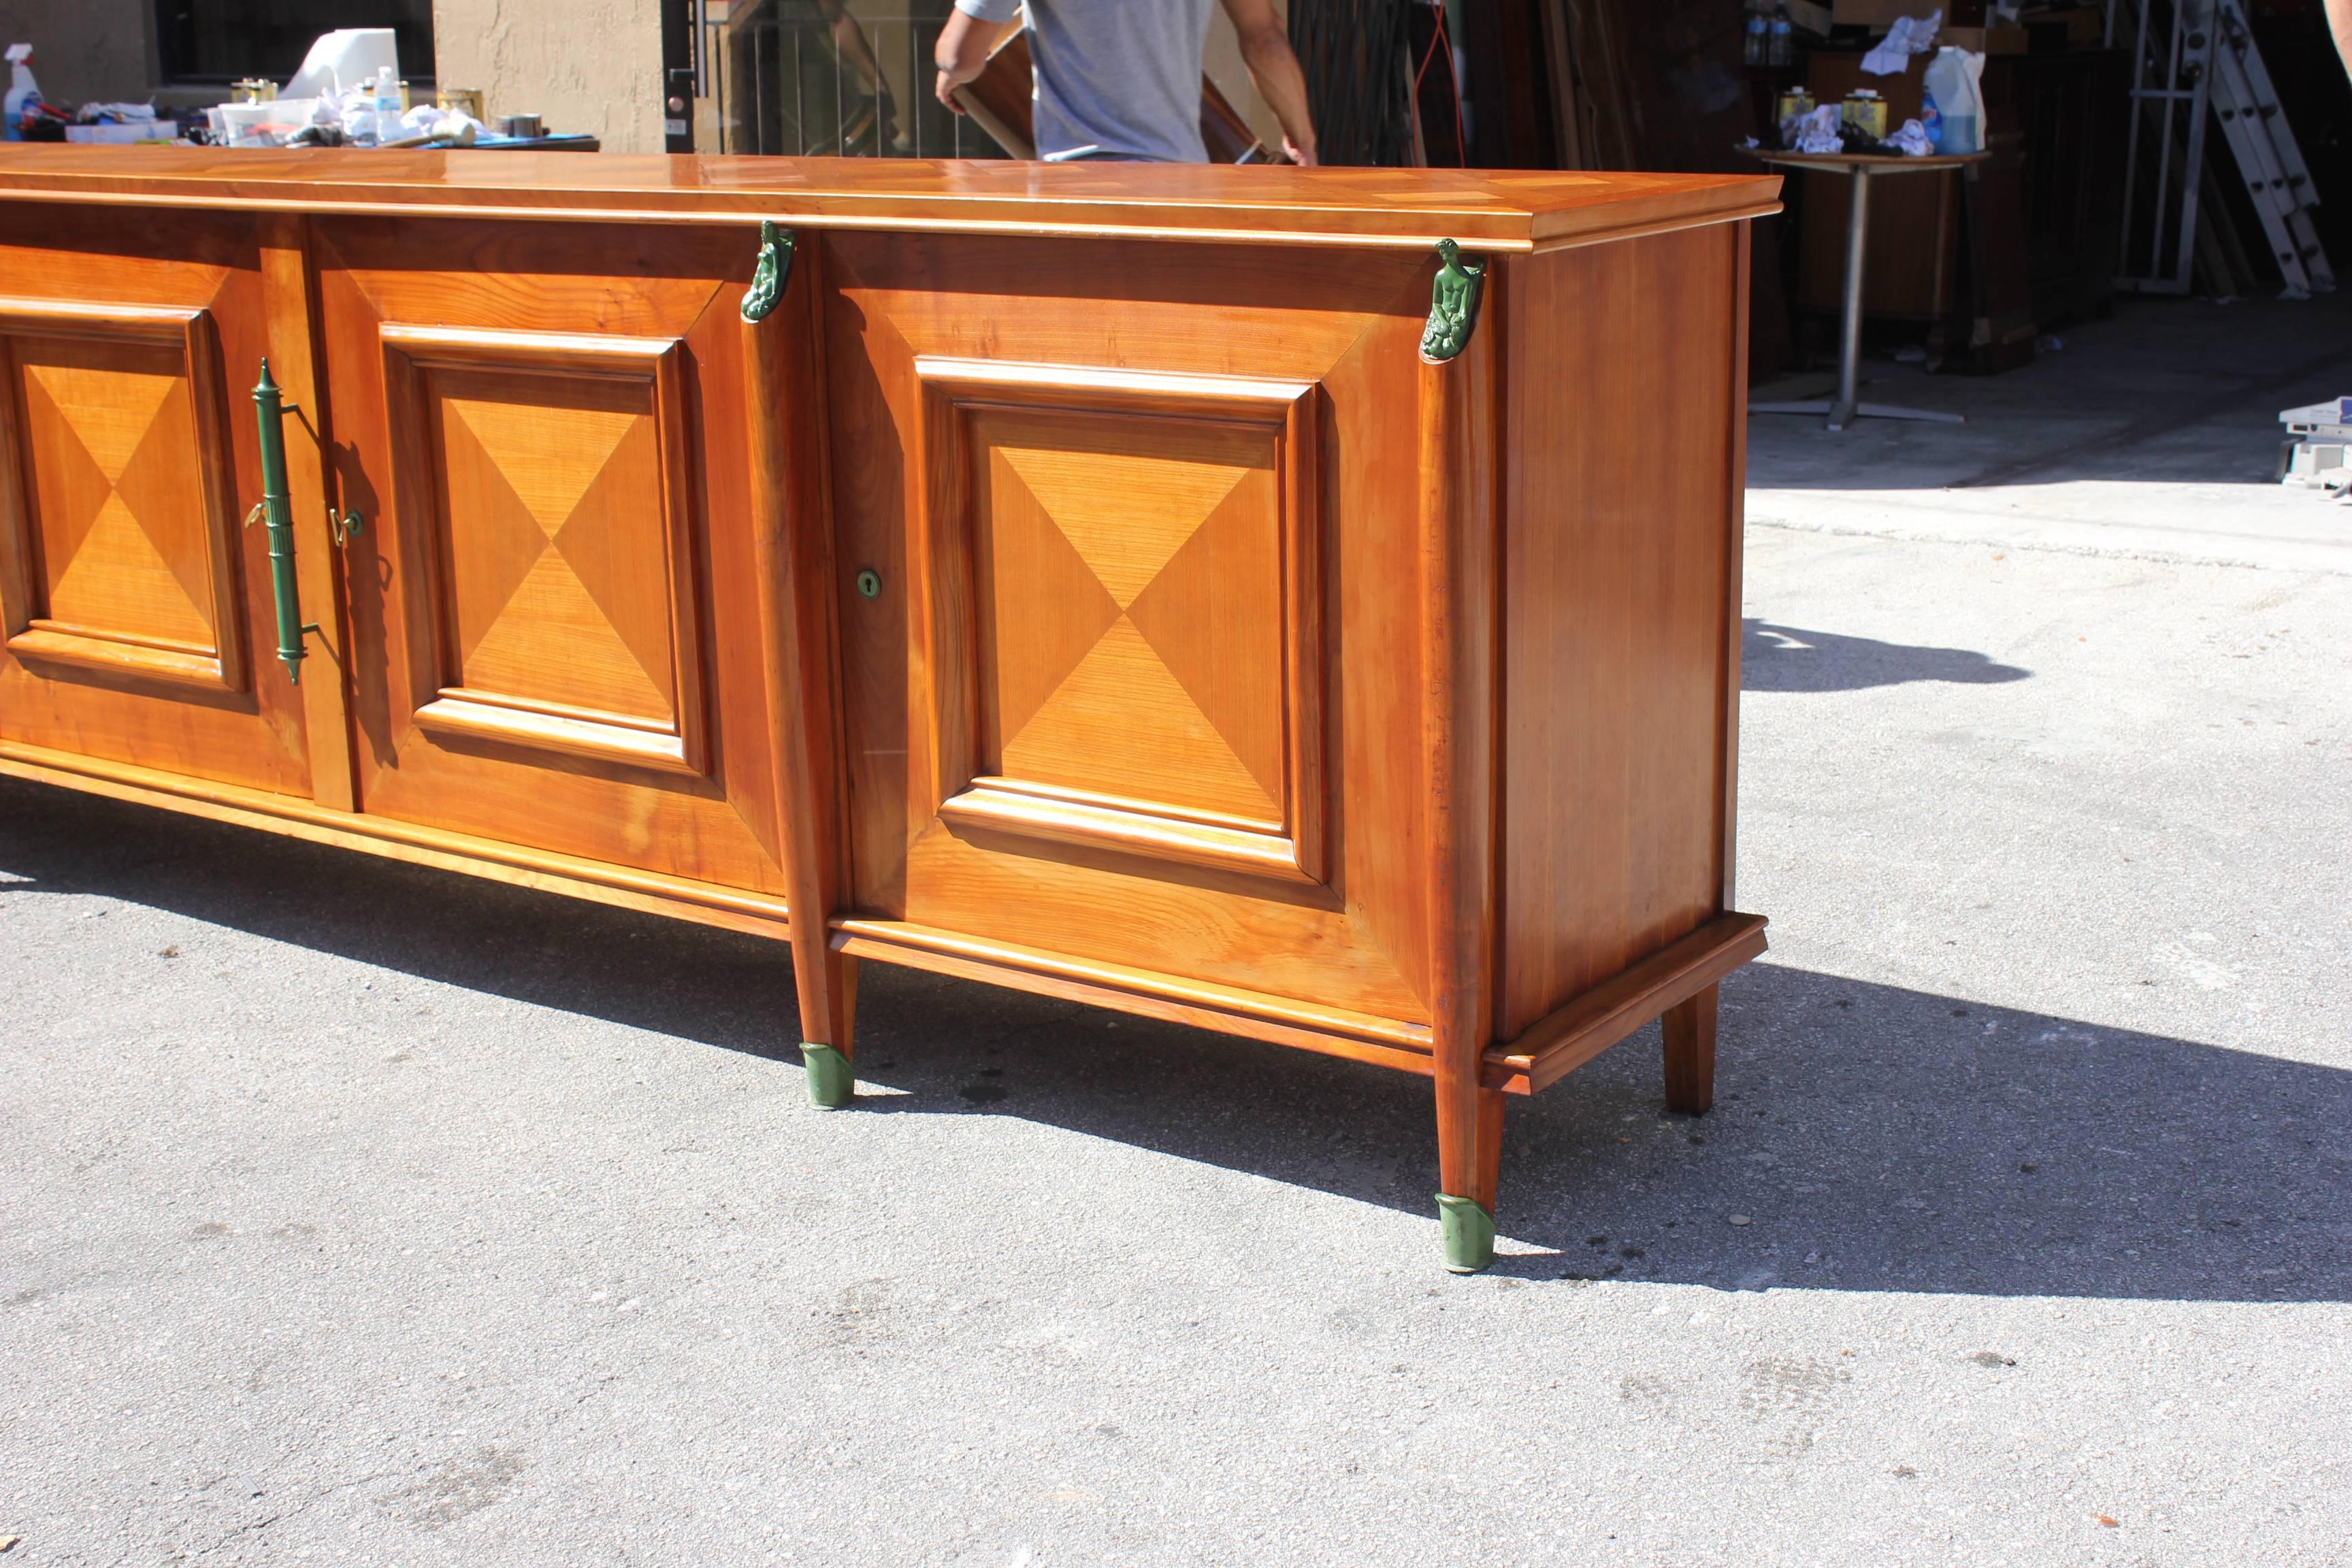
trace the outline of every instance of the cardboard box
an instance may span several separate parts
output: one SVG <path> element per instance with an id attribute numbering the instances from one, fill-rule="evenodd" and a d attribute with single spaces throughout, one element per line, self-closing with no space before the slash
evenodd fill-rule
<path id="1" fill-rule="evenodd" d="M 1826 38 L 1834 22 L 1832 6 L 1809 0 L 1784 0 L 1785 8 L 1796 30 L 1819 37 Z"/>
<path id="2" fill-rule="evenodd" d="M 1976 28 L 1949 27 L 1939 30 L 1936 42 L 1940 47 L 1951 47 L 1990 55 L 2024 54 L 2028 52 L 2029 34 L 2025 28 L 2014 25 Z"/>
<path id="3" fill-rule="evenodd" d="M 1865 26 L 1874 34 L 1885 33 L 1898 17 L 1909 16 L 1923 21 L 1942 6 L 1939 0 L 1832 0 L 1832 14 L 1834 25 Z"/>

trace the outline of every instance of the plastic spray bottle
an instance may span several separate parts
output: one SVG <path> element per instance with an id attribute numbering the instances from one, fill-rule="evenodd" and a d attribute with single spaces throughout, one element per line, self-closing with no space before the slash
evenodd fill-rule
<path id="1" fill-rule="evenodd" d="M 5 132 L 0 132 L 0 139 L 17 141 L 22 139 L 21 115 L 27 100 L 38 100 L 39 90 L 29 65 L 33 47 L 26 42 L 9 45 L 5 55 L 12 68 L 12 79 L 4 100 L 0 101 L 0 112 L 5 112 Z"/>

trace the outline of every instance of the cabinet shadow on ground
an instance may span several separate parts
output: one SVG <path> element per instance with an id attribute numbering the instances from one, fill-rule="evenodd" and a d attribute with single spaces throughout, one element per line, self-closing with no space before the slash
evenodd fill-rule
<path id="1" fill-rule="evenodd" d="M 2352 1226 L 2340 1192 L 2352 1155 L 2352 1073 L 1815 973 L 1765 961 L 1726 982 L 1717 1106 L 1703 1119 L 1664 1114 L 1654 1025 L 1538 1098 L 1511 1100 L 1499 1217 L 1507 1243 L 1496 1269 L 1532 1279 L 1675 1281 L 1729 1290 L 1786 1288 L 2232 1301 L 2352 1301 Z M 795 1064 L 789 953 L 781 945 L 0 778 L 0 896 L 80 893 L 142 905 L 447 984 Z M 1425 1216 L 1435 1258 L 1433 1118 L 1426 1079 L 915 972 L 868 964 L 861 983 L 860 1079 L 896 1092 L 860 1100 L 881 1139 L 900 1115 L 1007 1115 Z"/>
<path id="2" fill-rule="evenodd" d="M 2030 679 L 2032 670 L 1997 663 L 1985 654 L 1965 649 L 1902 645 L 1869 638 L 1784 626 L 1751 617 L 1743 620 L 1742 689 L 1748 692 L 1828 693 L 1926 681 L 1968 684 L 2006 683 Z"/>

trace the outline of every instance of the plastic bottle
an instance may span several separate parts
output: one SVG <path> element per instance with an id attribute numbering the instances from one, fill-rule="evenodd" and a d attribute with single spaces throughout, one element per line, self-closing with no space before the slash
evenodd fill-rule
<path id="1" fill-rule="evenodd" d="M 1776 10 L 1769 24 L 1768 64 L 1773 67 L 1786 67 L 1793 64 L 1793 25 L 1785 8 Z"/>
<path id="2" fill-rule="evenodd" d="M 377 73 L 373 96 L 373 125 L 375 138 L 379 142 L 397 139 L 403 132 L 399 90 L 394 67 L 383 66 Z"/>
<path id="3" fill-rule="evenodd" d="M 1766 65 L 1769 53 L 1769 23 L 1761 11 L 1749 11 L 1745 26 L 1744 47 L 1744 62 L 1751 67 Z"/>
<path id="4" fill-rule="evenodd" d="M 1936 138 L 1938 152 L 1945 153 L 1972 153 L 1983 151 L 1982 100 L 1968 51 L 1948 47 L 1939 49 L 1923 75 L 1927 99 L 1940 121 L 1940 133 Z"/>
<path id="5" fill-rule="evenodd" d="M 40 92 L 29 66 L 32 46 L 27 43 L 16 43 L 6 47 L 5 58 L 12 67 L 12 79 L 4 100 L 0 101 L 0 113 L 5 113 L 5 132 L 0 132 L 0 139 L 17 141 L 22 139 L 21 114 L 27 100 L 37 100 Z"/>

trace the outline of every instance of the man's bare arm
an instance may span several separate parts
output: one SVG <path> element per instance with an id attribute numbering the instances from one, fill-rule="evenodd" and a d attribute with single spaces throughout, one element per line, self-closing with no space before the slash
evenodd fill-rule
<path id="1" fill-rule="evenodd" d="M 2348 73 L 2352 73 L 2352 0 L 2326 0 L 2326 12 L 2339 56 Z"/>
<path id="2" fill-rule="evenodd" d="M 1235 28 L 1244 62 L 1255 85 L 1283 127 L 1284 153 L 1296 163 L 1311 166 L 1317 163 L 1317 142 L 1302 70 L 1269 0 L 1221 0 L 1224 12 Z"/>
<path id="3" fill-rule="evenodd" d="M 950 11 L 933 54 L 938 72 L 934 93 L 941 103 L 958 114 L 965 112 L 953 96 L 953 89 L 977 79 L 999 42 L 1021 26 L 1018 17 L 1003 22 L 986 22 L 959 8 Z"/>

